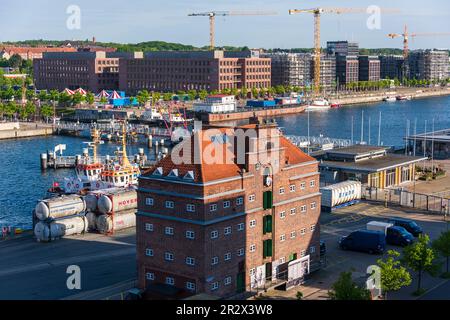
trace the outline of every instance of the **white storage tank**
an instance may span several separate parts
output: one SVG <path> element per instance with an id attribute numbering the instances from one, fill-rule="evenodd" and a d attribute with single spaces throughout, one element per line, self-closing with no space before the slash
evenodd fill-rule
<path id="1" fill-rule="evenodd" d="M 118 192 L 123 189 L 117 188 L 110 188 L 106 189 L 103 189 L 91 191 L 85 196 L 84 195 L 84 199 L 86 203 L 86 210 L 88 210 L 94 212 L 98 211 L 98 199 L 103 195 Z"/>
<path id="2" fill-rule="evenodd" d="M 97 229 L 97 214 L 93 212 L 90 211 L 86 213 L 86 217 L 88 222 L 88 230 L 91 231 L 96 231 Z"/>
<path id="3" fill-rule="evenodd" d="M 338 206 L 348 205 L 353 204 L 357 202 L 361 199 L 361 182 L 357 181 L 347 181 L 339 183 L 320 188 L 320 192 L 322 193 L 321 200 L 321 205 L 323 210 L 331 210 Z"/>
<path id="4" fill-rule="evenodd" d="M 134 227 L 136 226 L 136 210 L 125 211 L 117 214 L 112 215 L 108 215 L 104 214 L 97 217 L 97 230 L 101 233 L 106 234 L 110 232 L 124 229 Z"/>
<path id="5" fill-rule="evenodd" d="M 88 222 L 86 216 L 77 216 L 73 217 L 58 219 L 48 223 L 41 221 L 36 224 L 34 230 L 34 234 L 36 238 L 39 242 L 46 242 L 61 238 L 61 237 L 73 235 L 80 234 L 87 232 L 88 228 Z"/>
<path id="6" fill-rule="evenodd" d="M 113 212 L 118 212 L 137 208 L 137 191 L 134 189 L 125 189 L 127 190 L 113 191 L 100 196 L 97 203 L 98 211 L 103 214 L 110 214 Z"/>
<path id="7" fill-rule="evenodd" d="M 71 195 L 67 196 L 61 196 L 43 200 L 38 203 L 35 208 L 35 213 L 36 217 L 40 220 L 45 220 L 49 218 L 55 219 L 67 216 L 80 214 L 86 210 L 86 204 L 84 200 L 81 196 L 77 195 Z"/>

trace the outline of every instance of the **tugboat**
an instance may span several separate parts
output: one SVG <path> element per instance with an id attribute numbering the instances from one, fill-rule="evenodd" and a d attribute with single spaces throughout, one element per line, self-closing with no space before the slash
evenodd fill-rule
<path id="1" fill-rule="evenodd" d="M 126 127 L 125 122 L 122 125 L 122 151 L 116 151 L 116 157 L 118 161 L 113 161 L 106 164 L 100 174 L 100 180 L 98 181 L 99 189 L 113 188 L 118 187 L 127 187 L 137 185 L 138 181 L 138 177 L 140 174 L 139 164 L 131 164 L 127 156 L 126 149 Z M 120 156 L 122 157 L 121 162 L 120 160 Z"/>
<path id="2" fill-rule="evenodd" d="M 89 155 L 85 155 L 76 166 L 75 169 L 76 177 L 65 177 L 62 183 L 62 188 L 58 183 L 57 187 L 60 187 L 66 194 L 81 193 L 84 191 L 93 190 L 98 190 L 101 186 L 99 182 L 101 177 L 100 175 L 104 168 L 104 164 L 99 161 L 97 155 L 97 145 L 101 143 L 99 129 L 93 129 L 91 133 L 93 141 L 88 143 L 93 150 L 93 158 L 89 157 Z M 55 183 L 53 187 L 55 189 Z"/>

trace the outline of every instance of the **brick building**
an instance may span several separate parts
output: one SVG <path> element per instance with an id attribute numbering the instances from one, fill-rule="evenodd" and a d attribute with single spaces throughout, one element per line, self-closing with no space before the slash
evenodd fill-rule
<path id="1" fill-rule="evenodd" d="M 142 53 L 121 53 L 117 52 L 87 51 L 85 52 L 57 53 L 52 52 L 44 53 L 43 58 L 33 60 L 34 74 L 34 81 L 37 89 L 58 90 L 82 88 L 93 92 L 97 92 L 103 90 L 117 90 L 119 86 L 119 58 L 142 56 Z"/>
<path id="2" fill-rule="evenodd" d="M 380 61 L 378 57 L 376 56 L 360 56 L 358 57 L 359 63 L 359 81 L 379 81 L 380 79 Z"/>
<path id="3" fill-rule="evenodd" d="M 346 85 L 350 83 L 359 81 L 359 61 L 357 56 L 347 56 L 337 55 L 336 60 L 336 75 L 339 85 Z"/>
<path id="4" fill-rule="evenodd" d="M 77 50 L 76 48 L 68 47 L 33 47 L 11 46 L 0 47 L 0 57 L 7 60 L 11 58 L 15 54 L 19 55 L 22 59 L 26 60 L 30 60 L 39 59 L 43 57 L 44 53 L 51 52 L 55 53 L 70 52 L 76 52 Z"/>
<path id="5" fill-rule="evenodd" d="M 151 91 L 185 91 L 193 89 L 198 90 L 217 90 L 237 88 L 267 88 L 271 86 L 271 71 L 270 58 L 260 58 L 258 53 L 254 51 L 234 52 L 217 51 L 192 51 L 188 52 L 176 51 L 147 52 L 142 59 L 129 58 L 120 60 L 120 89 L 132 94 L 144 89 Z"/>
<path id="6" fill-rule="evenodd" d="M 191 139 L 186 139 L 170 154 L 141 176 L 139 180 L 137 224 L 137 258 L 139 287 L 150 292 L 171 292 L 173 297 L 204 293 L 222 298 L 233 296 L 241 292 L 263 287 L 269 283 L 288 280 L 288 262 L 305 262 L 308 270 L 319 262 L 319 226 L 320 202 L 318 162 L 290 143 L 279 131 L 274 123 L 267 124 L 251 119 L 250 124 L 236 128 L 208 127 L 215 130 L 197 130 Z M 219 156 L 222 152 L 235 151 L 224 161 L 212 162 L 206 155 Z M 176 154 L 185 159 L 179 164 Z"/>

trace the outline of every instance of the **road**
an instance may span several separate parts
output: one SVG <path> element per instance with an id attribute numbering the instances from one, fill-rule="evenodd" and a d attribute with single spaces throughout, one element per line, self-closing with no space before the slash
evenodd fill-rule
<path id="1" fill-rule="evenodd" d="M 0 296 L 0 300 L 18 299 L 29 300 L 50 300 L 66 298 L 72 296 L 114 285 L 121 282 L 136 278 L 135 247 L 135 232 L 134 228 L 109 237 L 97 234 L 87 234 L 63 239 L 49 243 L 38 243 L 30 237 L 21 238 L 0 242 Z M 81 290 L 68 290 L 66 283 L 69 276 L 66 272 L 68 265 L 76 265 L 80 267 L 81 273 Z"/>

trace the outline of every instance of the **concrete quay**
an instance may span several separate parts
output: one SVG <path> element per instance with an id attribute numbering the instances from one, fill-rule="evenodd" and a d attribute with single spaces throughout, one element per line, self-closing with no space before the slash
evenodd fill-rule
<path id="1" fill-rule="evenodd" d="M 40 124 L 34 123 L 20 123 L 20 129 L 0 130 L 0 140 L 12 139 L 27 138 L 31 137 L 40 136 L 52 135 L 54 131 L 51 125 Z"/>

